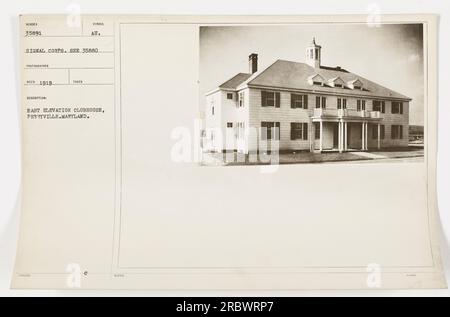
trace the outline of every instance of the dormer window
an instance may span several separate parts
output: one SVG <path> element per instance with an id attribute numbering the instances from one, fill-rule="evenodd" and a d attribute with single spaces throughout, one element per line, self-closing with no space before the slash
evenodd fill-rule
<path id="1" fill-rule="evenodd" d="M 353 80 L 348 82 L 348 87 L 352 89 L 358 90 L 362 90 L 363 88 L 363 83 L 358 79 Z"/>
<path id="2" fill-rule="evenodd" d="M 308 79 L 308 83 L 309 81 L 310 85 L 318 85 L 323 86 L 325 83 L 325 81 L 323 77 L 318 74 L 314 74 L 316 75 L 310 76 Z"/>
<path id="3" fill-rule="evenodd" d="M 345 83 L 340 77 L 337 77 L 333 78 L 329 80 L 328 79 L 328 84 L 332 87 L 334 87 L 343 88 Z"/>

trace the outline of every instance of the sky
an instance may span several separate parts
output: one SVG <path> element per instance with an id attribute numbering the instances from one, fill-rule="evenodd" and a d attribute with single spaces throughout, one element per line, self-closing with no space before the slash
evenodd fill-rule
<path id="1" fill-rule="evenodd" d="M 317 43 L 322 46 L 322 65 L 335 67 L 340 66 L 351 72 L 366 78 L 409 97 L 413 99 L 410 104 L 410 124 L 423 125 L 424 85 L 423 29 L 421 24 L 384 24 L 379 27 L 371 27 L 365 24 L 321 24 L 317 25 L 243 26 L 204 26 L 200 28 L 200 105 L 202 110 L 205 103 L 204 94 L 240 72 L 248 73 L 248 54 L 258 53 L 258 70 L 263 69 L 279 59 L 301 62 L 305 62 L 305 51 L 314 36 Z"/>

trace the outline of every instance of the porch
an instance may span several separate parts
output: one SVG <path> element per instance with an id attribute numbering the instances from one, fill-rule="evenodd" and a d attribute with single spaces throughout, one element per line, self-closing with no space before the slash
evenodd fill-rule
<path id="1" fill-rule="evenodd" d="M 376 133 L 376 143 L 371 142 L 372 148 L 381 149 L 381 126 L 380 122 L 382 119 L 378 111 L 373 112 L 342 109 L 315 109 L 313 117 L 311 119 L 313 123 L 313 136 L 310 140 L 310 148 L 311 152 L 344 152 L 369 151 L 369 130 L 372 138 Z"/>

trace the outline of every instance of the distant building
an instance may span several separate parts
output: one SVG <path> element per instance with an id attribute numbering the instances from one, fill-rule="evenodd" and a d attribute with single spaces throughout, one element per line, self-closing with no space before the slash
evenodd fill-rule
<path id="1" fill-rule="evenodd" d="M 204 137 L 208 144 L 207 149 L 215 151 L 234 150 L 247 153 L 258 148 L 257 140 L 249 136 L 249 128 L 258 128 L 264 141 L 278 140 L 280 150 L 339 151 L 368 151 L 385 147 L 400 147 L 408 145 L 409 102 L 410 98 L 339 67 L 321 66 L 321 47 L 313 40 L 306 49 L 306 63 L 278 60 L 265 69 L 258 71 L 258 54 L 249 55 L 249 73 L 239 73 L 216 88 L 206 94 L 205 123 Z M 216 137 L 219 132 L 227 138 L 227 142 Z"/>
<path id="2" fill-rule="evenodd" d="M 409 140 L 410 142 L 419 143 L 423 143 L 424 139 L 424 126 L 414 125 L 410 125 L 409 128 Z"/>

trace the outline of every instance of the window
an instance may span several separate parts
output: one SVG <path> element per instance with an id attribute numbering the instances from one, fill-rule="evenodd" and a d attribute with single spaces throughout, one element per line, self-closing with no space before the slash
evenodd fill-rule
<path id="1" fill-rule="evenodd" d="M 401 125 L 392 125 L 391 128 L 391 139 L 403 139 L 403 126 Z"/>
<path id="2" fill-rule="evenodd" d="M 307 123 L 303 123 L 291 122 L 291 140 L 307 140 L 308 138 L 308 125 Z"/>
<path id="3" fill-rule="evenodd" d="M 373 103 L 373 111 L 379 111 L 383 113 L 385 113 L 385 101 L 374 100 Z"/>
<path id="4" fill-rule="evenodd" d="M 372 139 L 378 139 L 378 125 L 374 125 L 373 127 L 372 125 Z M 384 125 L 380 125 L 380 139 L 384 139 L 385 135 L 385 127 Z"/>
<path id="5" fill-rule="evenodd" d="M 322 82 L 318 81 L 313 81 L 313 85 L 318 85 L 322 86 Z"/>
<path id="6" fill-rule="evenodd" d="M 363 88 L 360 86 L 354 86 L 354 90 L 355 89 L 361 90 Z"/>
<path id="7" fill-rule="evenodd" d="M 238 107 L 244 107 L 244 92 L 240 92 L 238 96 Z"/>
<path id="8" fill-rule="evenodd" d="M 334 86 L 336 87 L 343 88 L 343 85 L 341 84 L 335 84 Z"/>
<path id="9" fill-rule="evenodd" d="M 211 113 L 213 117 L 215 114 L 215 108 L 213 105 L 211 108 Z"/>
<path id="10" fill-rule="evenodd" d="M 372 139 L 377 139 L 378 137 L 378 127 L 379 126 L 375 125 L 373 126 L 372 127 Z"/>
<path id="11" fill-rule="evenodd" d="M 227 122 L 227 128 L 233 128 L 233 123 L 231 122 Z"/>
<path id="12" fill-rule="evenodd" d="M 403 114 L 403 103 L 401 102 L 392 102 L 391 113 L 394 114 Z"/>
<path id="13" fill-rule="evenodd" d="M 316 140 L 320 139 L 320 123 L 316 123 L 314 124 L 315 134 L 315 138 Z"/>
<path id="14" fill-rule="evenodd" d="M 228 99 L 232 100 L 233 98 L 233 93 L 227 93 L 227 99 Z"/>
<path id="15" fill-rule="evenodd" d="M 366 109 L 366 101 L 364 100 L 359 100 L 358 98 L 357 103 L 357 111 L 365 111 Z"/>
<path id="16" fill-rule="evenodd" d="M 308 109 L 308 97 L 307 95 L 291 94 L 291 108 L 299 108 Z"/>
<path id="17" fill-rule="evenodd" d="M 337 109 L 346 109 L 347 107 L 347 99 L 343 98 L 337 98 Z"/>
<path id="18" fill-rule="evenodd" d="M 321 108 L 325 109 L 326 107 L 326 97 L 324 97 L 316 96 L 316 108 Z"/>
<path id="19" fill-rule="evenodd" d="M 262 107 L 274 107 L 279 108 L 280 106 L 280 93 L 278 92 L 261 91 L 261 95 Z"/>
<path id="20" fill-rule="evenodd" d="M 280 122 L 261 122 L 261 139 L 264 140 L 279 140 L 280 136 Z"/>

